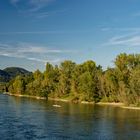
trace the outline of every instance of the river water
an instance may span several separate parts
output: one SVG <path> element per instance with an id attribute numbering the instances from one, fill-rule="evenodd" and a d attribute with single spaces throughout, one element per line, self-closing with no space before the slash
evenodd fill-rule
<path id="1" fill-rule="evenodd" d="M 41 140 L 100 140 L 140 140 L 140 110 L 130 110 L 112 106 L 90 105 L 67 103 L 51 101 L 39 100 L 27 98 L 23 98 L 11 96 L 0 94 L 0 140 Z M 62 106 L 59 108 L 53 106 L 54 104 L 58 104 Z"/>

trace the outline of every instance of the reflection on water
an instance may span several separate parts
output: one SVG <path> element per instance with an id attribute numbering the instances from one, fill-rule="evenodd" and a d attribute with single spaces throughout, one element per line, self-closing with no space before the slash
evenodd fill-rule
<path id="1" fill-rule="evenodd" d="M 57 103 L 53 101 L 36 100 L 34 99 L 21 98 L 4 95 L 0 95 L 0 139 L 9 139 L 13 140 L 24 139 L 58 139 L 63 140 L 72 139 L 79 140 L 83 139 L 92 140 L 134 140 L 140 140 L 140 110 L 132 110 L 122 109 L 118 107 L 107 106 L 91 105 L 74 104 L 70 103 L 56 102 L 61 105 L 61 108 L 56 108 L 52 105 Z"/>

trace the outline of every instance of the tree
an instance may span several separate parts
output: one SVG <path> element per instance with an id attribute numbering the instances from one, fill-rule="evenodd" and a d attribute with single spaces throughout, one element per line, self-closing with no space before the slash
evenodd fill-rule
<path id="1" fill-rule="evenodd" d="M 89 101 L 93 101 L 94 99 L 95 87 L 95 83 L 92 78 L 92 74 L 91 76 L 90 72 L 86 72 L 82 74 L 79 78 L 79 83 L 78 87 L 79 91 L 82 95 L 82 100 Z"/>
<path id="2" fill-rule="evenodd" d="M 70 94 L 71 90 L 71 83 L 72 75 L 74 71 L 74 69 L 76 65 L 74 62 L 70 61 L 66 60 L 68 61 L 65 61 L 61 63 L 59 68 L 60 70 L 60 75 L 59 84 L 57 89 L 59 96 L 66 96 Z"/>
<path id="3" fill-rule="evenodd" d="M 92 101 L 97 102 L 101 101 L 112 102 L 121 102 L 125 103 L 129 105 L 134 104 L 132 105 L 140 106 L 140 54 L 128 54 L 122 53 L 116 57 L 115 62 L 115 68 L 109 68 L 103 72 L 101 65 L 97 66 L 95 62 L 91 60 L 89 60 L 81 64 L 77 64 L 71 61 L 67 60 L 63 62 L 58 66 L 54 66 L 48 62 L 46 65 L 46 69 L 43 73 L 37 69 L 33 74 L 26 75 L 22 75 L 18 76 L 14 79 L 13 79 L 7 84 L 1 85 L 1 89 L 10 91 L 11 93 L 18 94 L 26 94 L 36 96 L 45 97 L 47 98 L 48 96 L 61 98 L 68 97 L 74 101 Z"/>
<path id="4" fill-rule="evenodd" d="M 103 87 L 103 97 L 102 95 L 103 100 L 107 101 L 118 102 L 118 98 L 119 94 L 118 89 L 119 89 L 118 80 L 117 73 L 116 69 L 114 69 L 108 68 L 105 72 L 103 76 L 103 83 L 102 81 Z"/>
<path id="5" fill-rule="evenodd" d="M 135 68 L 134 68 L 131 73 L 129 87 L 130 91 L 128 95 L 127 96 L 127 103 L 130 104 L 136 104 L 138 107 L 140 104 L 140 67 L 139 66 Z"/>
<path id="6" fill-rule="evenodd" d="M 25 82 L 24 77 L 20 76 L 17 76 L 14 81 L 12 87 L 12 92 L 16 94 L 24 94 L 25 92 Z"/>

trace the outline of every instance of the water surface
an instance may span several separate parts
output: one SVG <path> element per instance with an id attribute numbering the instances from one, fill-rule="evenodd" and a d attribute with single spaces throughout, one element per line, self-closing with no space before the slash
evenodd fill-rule
<path id="1" fill-rule="evenodd" d="M 110 106 L 89 105 L 77 104 L 58 102 L 23 98 L 16 97 L 0 94 L 0 139 L 3 140 L 29 140 L 39 140 L 37 139 L 46 140 L 77 140 L 136 140 L 140 140 L 140 110 L 133 110 L 123 109 L 118 107 Z M 56 103 L 62 106 L 59 108 L 53 107 L 53 104 L 57 104 Z"/>

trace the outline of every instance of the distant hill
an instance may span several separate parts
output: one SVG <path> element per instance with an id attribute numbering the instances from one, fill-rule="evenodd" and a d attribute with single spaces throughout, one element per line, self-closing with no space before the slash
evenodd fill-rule
<path id="1" fill-rule="evenodd" d="M 22 68 L 16 67 L 7 67 L 9 68 L 5 68 L 3 71 L 7 72 L 10 76 L 11 77 L 13 78 L 17 76 L 18 75 L 25 75 L 30 74 L 32 73 Z"/>
<path id="2" fill-rule="evenodd" d="M 6 68 L 2 70 L 0 70 L 0 82 L 7 82 L 11 79 L 17 76 L 18 75 L 27 75 L 32 73 L 22 68 L 16 67 L 9 67 L 7 68 Z"/>
<path id="3" fill-rule="evenodd" d="M 2 70 L 0 70 L 0 82 L 8 82 L 10 79 L 10 75 L 6 72 Z"/>

